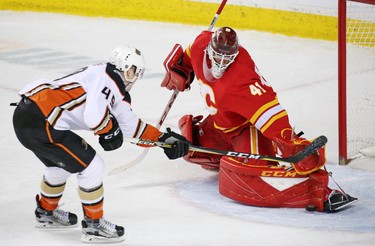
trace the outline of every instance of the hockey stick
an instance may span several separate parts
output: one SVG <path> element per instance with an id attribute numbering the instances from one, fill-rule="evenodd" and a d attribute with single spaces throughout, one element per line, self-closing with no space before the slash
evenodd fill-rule
<path id="1" fill-rule="evenodd" d="M 115 175 L 124 171 L 134 166 L 143 160 L 147 154 L 149 150 L 149 148 L 145 148 L 139 156 L 130 162 L 126 164 L 113 169 L 107 174 L 110 176 Z M 170 99 L 163 112 L 163 113 L 160 118 L 156 127 L 157 129 L 161 129 L 160 128 L 163 123 L 173 104 L 179 92 L 178 90 L 175 90 Z"/>
<path id="2" fill-rule="evenodd" d="M 225 156 L 236 157 L 251 159 L 264 160 L 278 162 L 298 163 L 299 162 L 308 156 L 316 152 L 320 148 L 324 146 L 328 141 L 326 137 L 322 135 L 313 140 L 311 143 L 302 150 L 296 154 L 292 156 L 286 158 L 256 154 L 240 152 L 207 148 L 206 147 L 190 145 L 188 150 L 192 151 L 213 154 L 221 155 Z M 150 146 L 156 146 L 164 148 L 171 148 L 173 145 L 163 142 L 161 142 L 144 139 L 132 138 L 124 138 L 124 141 L 129 142 L 134 144 L 138 144 Z"/>
<path id="3" fill-rule="evenodd" d="M 136 158 L 130 162 L 126 164 L 113 169 L 107 174 L 110 175 L 114 175 L 122 172 L 134 166 L 138 163 L 142 161 L 148 153 L 149 149 L 148 148 L 143 150 L 141 154 Z M 156 128 L 159 129 L 163 123 L 173 104 L 179 93 L 180 92 L 176 89 L 175 89 L 168 103 L 163 112 Z M 212 20 L 208 30 L 211 31 L 217 21 L 217 20 L 221 13 L 227 1 L 228 0 L 223 0 L 220 5 L 213 19 Z"/>

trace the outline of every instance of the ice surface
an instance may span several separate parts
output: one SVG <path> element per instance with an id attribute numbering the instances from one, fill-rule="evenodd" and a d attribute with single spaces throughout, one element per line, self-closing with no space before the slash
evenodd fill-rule
<path id="1" fill-rule="evenodd" d="M 264 76 L 278 92 L 279 100 L 289 113 L 292 124 L 296 126 L 296 131 L 304 130 L 308 139 L 322 134 L 329 138 L 327 147 L 328 169 L 343 189 L 360 200 L 351 207 L 337 214 L 309 213 L 302 209 L 280 209 L 258 208 L 241 205 L 219 195 L 217 185 L 217 174 L 180 160 L 169 161 L 160 149 L 152 148 L 142 162 L 118 176 L 105 176 L 105 216 L 110 221 L 124 226 L 126 230 L 126 245 L 327 245 L 375 245 L 375 199 L 373 193 L 375 189 L 374 160 L 362 158 L 344 167 L 337 165 L 337 48 L 334 42 L 295 38 L 250 31 L 238 31 L 240 43 L 248 49 Z M 1 134 L 0 197 L 0 245 L 80 245 L 80 228 L 63 231 L 41 231 L 34 228 L 35 196 L 38 192 L 44 166 L 17 141 L 13 131 L 11 121 L 14 108 L 9 103 L 18 101 L 17 91 L 28 82 L 41 78 L 57 78 L 82 66 L 100 61 L 106 61 L 113 48 L 119 44 L 127 44 L 136 46 L 145 53 L 147 69 L 144 78 L 132 88 L 133 109 L 143 119 L 155 125 L 172 93 L 159 86 L 164 74 L 162 63 L 176 41 L 186 47 L 200 31 L 208 27 L 200 27 L 115 19 L 91 18 L 50 14 L 0 11 L 0 108 L 2 116 Z M 169 126 L 176 130 L 178 118 L 187 113 L 206 114 L 195 84 L 190 92 L 180 93 L 162 128 Z M 102 150 L 92 133 L 79 131 L 106 161 L 106 172 L 127 163 L 142 153 L 142 149 L 126 143 L 122 149 L 107 153 Z M 74 175 L 69 179 L 62 202 L 66 204 L 62 208 L 76 213 L 83 218 Z M 19 55 L 14 52 L 23 49 Z M 331 182 L 331 187 L 336 188 L 335 184 Z"/>

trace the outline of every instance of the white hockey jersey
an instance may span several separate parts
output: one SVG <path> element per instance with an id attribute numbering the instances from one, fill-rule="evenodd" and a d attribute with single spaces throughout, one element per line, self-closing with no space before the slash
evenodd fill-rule
<path id="1" fill-rule="evenodd" d="M 36 103 L 46 118 L 49 124 L 57 130 L 92 130 L 96 135 L 105 134 L 112 128 L 113 117 L 115 117 L 120 127 L 124 137 L 129 137 L 144 138 L 156 140 L 160 133 L 156 128 L 142 121 L 131 109 L 131 99 L 129 93 L 125 89 L 120 73 L 109 62 L 85 67 L 67 76 L 54 80 L 41 79 L 27 84 L 24 88 L 19 91 L 19 95 L 27 97 Z"/>

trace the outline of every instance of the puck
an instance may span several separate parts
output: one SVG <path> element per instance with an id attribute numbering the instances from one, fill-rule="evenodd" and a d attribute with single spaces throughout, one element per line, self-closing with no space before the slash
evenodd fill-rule
<path id="1" fill-rule="evenodd" d="M 317 205 L 310 204 L 306 205 L 306 208 L 304 208 L 308 211 L 316 211 L 317 207 L 315 206 Z"/>

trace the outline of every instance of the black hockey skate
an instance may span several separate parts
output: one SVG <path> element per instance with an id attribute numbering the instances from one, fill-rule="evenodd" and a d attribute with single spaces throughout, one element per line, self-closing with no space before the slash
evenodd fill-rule
<path id="1" fill-rule="evenodd" d="M 44 229 L 67 228 L 76 227 L 77 225 L 77 216 L 74 214 L 60 209 L 56 209 L 52 211 L 50 211 L 46 210 L 41 207 L 40 202 L 39 195 L 37 195 L 36 198 L 37 206 L 37 210 L 36 208 L 35 212 L 37 223 L 36 227 L 39 228 Z"/>
<path id="2" fill-rule="evenodd" d="M 329 196 L 327 201 L 324 204 L 324 212 L 336 212 L 358 201 L 358 198 L 353 197 L 349 196 L 351 195 L 345 194 L 337 190 L 333 190 Z"/>
<path id="3" fill-rule="evenodd" d="M 90 219 L 86 217 L 82 221 L 82 227 L 83 235 L 81 239 L 84 242 L 92 243 L 109 242 L 120 242 L 125 240 L 124 235 L 124 227 L 114 224 L 108 221 L 103 218 L 95 220 Z"/>

